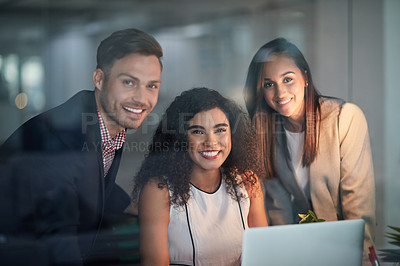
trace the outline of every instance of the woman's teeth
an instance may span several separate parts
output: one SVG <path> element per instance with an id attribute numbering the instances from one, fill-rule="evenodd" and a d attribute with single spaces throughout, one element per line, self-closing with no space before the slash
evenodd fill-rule
<path id="1" fill-rule="evenodd" d="M 278 104 L 283 105 L 291 101 L 293 99 L 291 98 L 290 98 L 285 101 L 277 101 Z"/>
<path id="2" fill-rule="evenodd" d="M 217 155 L 219 151 L 213 151 L 211 152 L 199 152 L 204 156 L 209 157 L 213 157 Z"/>

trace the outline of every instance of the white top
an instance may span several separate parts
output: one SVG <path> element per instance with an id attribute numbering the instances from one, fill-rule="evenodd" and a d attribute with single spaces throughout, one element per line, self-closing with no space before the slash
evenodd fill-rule
<path id="1" fill-rule="evenodd" d="M 238 202 L 227 192 L 224 179 L 223 177 L 219 188 L 213 193 L 207 193 L 191 185 L 190 198 L 187 203 L 187 213 L 184 206 L 179 207 L 172 205 L 170 209 L 170 220 L 168 230 L 168 242 L 170 265 L 193 265 L 193 256 L 195 257 L 195 265 L 240 265 L 241 249 L 242 245 L 243 225 L 248 229 L 247 220 L 250 203 L 247 192 L 245 188 L 239 188 L 239 193 L 243 193 L 246 197 L 241 199 L 240 204 L 240 209 Z M 195 250 L 193 255 L 193 244 Z M 242 223 L 241 212 L 243 217 Z"/>
<path id="2" fill-rule="evenodd" d="M 304 142 L 304 132 L 292 132 L 285 129 L 287 139 L 288 149 L 291 157 L 291 161 L 299 187 L 301 188 L 305 195 L 309 201 L 311 197 L 310 195 L 309 178 L 309 167 L 302 167 L 302 161 Z"/>

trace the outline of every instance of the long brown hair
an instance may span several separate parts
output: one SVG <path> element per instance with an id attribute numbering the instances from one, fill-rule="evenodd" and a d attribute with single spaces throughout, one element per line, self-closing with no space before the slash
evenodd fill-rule
<path id="1" fill-rule="evenodd" d="M 304 76 L 307 83 L 305 90 L 305 125 L 304 144 L 302 162 L 302 166 L 308 166 L 315 160 L 318 150 L 318 145 L 320 113 L 320 95 L 314 85 L 310 69 L 307 62 L 299 49 L 293 44 L 282 38 L 277 38 L 263 45 L 255 54 L 249 66 L 244 91 L 244 96 L 247 109 L 256 129 L 260 156 L 266 170 L 266 178 L 272 178 L 278 176 L 275 155 L 276 135 L 284 133 L 279 131 L 279 123 L 283 123 L 283 119 L 281 115 L 271 108 L 264 99 L 262 87 L 263 80 L 262 75 L 266 63 L 271 56 L 280 54 L 292 59 Z M 286 143 L 286 136 L 283 135 L 284 142 Z M 286 147 L 286 154 L 289 154 Z"/>

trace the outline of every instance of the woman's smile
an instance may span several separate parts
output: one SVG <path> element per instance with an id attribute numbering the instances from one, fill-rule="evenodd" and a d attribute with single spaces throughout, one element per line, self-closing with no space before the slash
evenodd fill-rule
<path id="1" fill-rule="evenodd" d="M 216 159 L 220 153 L 220 151 L 218 150 L 212 150 L 208 151 L 204 151 L 198 152 L 202 155 L 201 156 L 205 158 L 205 159 L 212 160 Z"/>

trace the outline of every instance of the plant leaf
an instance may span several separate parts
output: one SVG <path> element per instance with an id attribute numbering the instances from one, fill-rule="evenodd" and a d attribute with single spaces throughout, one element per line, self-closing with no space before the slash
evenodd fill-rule
<path id="1" fill-rule="evenodd" d="M 386 234 L 386 238 L 387 237 L 394 240 L 399 241 L 400 241 L 400 235 L 388 234 Z"/>
<path id="2" fill-rule="evenodd" d="M 400 233 L 400 227 L 391 226 L 389 225 L 388 227 Z"/>
<path id="3" fill-rule="evenodd" d="M 300 224 L 303 223 L 321 222 L 323 222 L 326 220 L 322 219 L 318 219 L 314 212 L 312 210 L 308 210 L 307 214 L 298 214 L 300 218 L 302 218 L 299 222 Z"/>
<path id="4" fill-rule="evenodd" d="M 398 241 L 389 241 L 389 243 L 397 246 L 400 246 L 400 242 Z"/>

